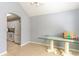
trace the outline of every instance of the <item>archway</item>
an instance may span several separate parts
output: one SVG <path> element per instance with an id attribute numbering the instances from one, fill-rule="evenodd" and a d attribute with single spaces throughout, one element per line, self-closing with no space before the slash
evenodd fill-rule
<path id="1" fill-rule="evenodd" d="M 13 47 L 18 46 L 20 46 L 21 42 L 21 17 L 13 13 L 8 13 L 7 16 L 7 30 L 8 28 L 7 35 L 7 50 L 8 50 Z M 17 50 L 17 47 L 16 48 Z"/>

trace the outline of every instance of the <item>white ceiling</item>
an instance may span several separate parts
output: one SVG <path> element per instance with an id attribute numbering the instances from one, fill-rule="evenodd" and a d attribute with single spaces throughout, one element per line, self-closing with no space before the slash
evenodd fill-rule
<path id="1" fill-rule="evenodd" d="M 32 5 L 31 2 L 20 2 L 20 3 L 23 8 L 27 13 L 29 16 L 34 16 L 41 15 L 45 14 L 54 13 L 65 11 L 79 8 L 79 3 L 75 2 L 76 3 L 69 3 L 71 2 L 67 3 L 68 2 L 59 3 L 53 2 L 55 3 L 46 3 L 48 2 L 44 3 L 45 2 L 42 3 L 38 6 Z"/>

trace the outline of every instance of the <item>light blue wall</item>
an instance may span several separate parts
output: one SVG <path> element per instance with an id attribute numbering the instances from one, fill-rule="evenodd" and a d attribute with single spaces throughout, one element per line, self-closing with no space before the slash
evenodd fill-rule
<path id="1" fill-rule="evenodd" d="M 0 2 L 0 53 L 7 50 L 7 14 L 11 12 L 12 13 L 14 13 L 21 17 L 21 28 L 22 26 L 21 31 L 21 44 L 25 43 L 25 42 L 29 41 L 30 37 L 29 28 L 30 30 L 29 23 L 29 19 L 27 15 L 22 8 L 17 2 L 9 2 L 11 3 L 7 2 Z"/>
<path id="2" fill-rule="evenodd" d="M 73 32 L 72 31 L 78 34 L 79 36 L 79 9 L 74 9 L 76 10 L 73 10 L 62 12 L 51 14 L 44 15 L 36 16 L 31 17 L 31 21 L 30 19 L 31 23 L 31 28 L 32 26 L 31 31 L 31 41 L 44 43 L 48 43 L 48 41 L 40 39 L 37 38 L 43 35 L 49 35 L 58 36 L 62 36 L 62 33 L 65 31 Z M 78 44 L 71 44 L 72 47 L 71 48 L 79 49 L 78 45 L 79 46 Z M 65 45 L 60 43 L 64 43 L 62 42 L 56 42 L 55 44 L 62 47 Z"/>

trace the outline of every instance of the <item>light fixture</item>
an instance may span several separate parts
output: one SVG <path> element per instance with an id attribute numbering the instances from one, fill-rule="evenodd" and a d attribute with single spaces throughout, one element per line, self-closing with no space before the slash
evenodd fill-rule
<path id="1" fill-rule="evenodd" d="M 38 6 L 42 5 L 42 3 L 38 2 L 31 2 L 31 5 Z"/>
<path id="2" fill-rule="evenodd" d="M 13 14 L 8 13 L 10 14 L 7 14 L 7 16 L 11 16 Z"/>

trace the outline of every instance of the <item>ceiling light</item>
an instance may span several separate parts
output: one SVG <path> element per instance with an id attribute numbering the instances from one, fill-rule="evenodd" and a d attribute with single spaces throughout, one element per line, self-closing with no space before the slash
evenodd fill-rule
<path id="1" fill-rule="evenodd" d="M 39 6 L 43 3 L 35 2 L 31 2 L 31 5 L 38 6 Z"/>
<path id="2" fill-rule="evenodd" d="M 10 14 L 7 14 L 7 16 L 11 16 L 13 14 L 8 13 Z"/>

